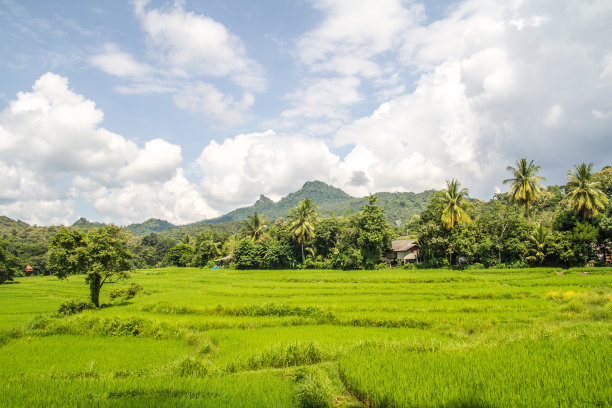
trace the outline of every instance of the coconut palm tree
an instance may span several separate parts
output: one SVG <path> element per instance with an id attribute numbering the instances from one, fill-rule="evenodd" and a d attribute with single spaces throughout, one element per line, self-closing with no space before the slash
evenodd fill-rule
<path id="1" fill-rule="evenodd" d="M 534 165 L 533 160 L 528 163 L 526 158 L 522 158 L 516 162 L 516 167 L 508 166 L 506 170 L 512 173 L 512 177 L 503 181 L 504 184 L 511 183 L 510 189 L 508 193 L 511 200 L 519 205 L 524 205 L 525 209 L 525 214 L 528 220 L 530 219 L 529 207 L 537 200 L 538 195 L 543 187 L 540 182 L 546 178 L 535 175 L 541 170 L 540 166 Z"/>
<path id="2" fill-rule="evenodd" d="M 290 221 L 289 228 L 296 237 L 301 246 L 302 258 L 302 265 L 305 259 L 304 252 L 304 241 L 307 239 L 311 239 L 315 237 L 314 229 L 316 220 L 319 214 L 317 204 L 308 198 L 303 199 L 296 207 L 291 209 L 289 216 Z"/>
<path id="3" fill-rule="evenodd" d="M 243 223 L 243 233 L 245 234 L 246 238 L 250 238 L 253 242 L 257 242 L 264 238 L 267 227 L 266 221 L 264 217 L 255 212 L 254 214 L 247 217 L 247 219 Z"/>
<path id="4" fill-rule="evenodd" d="M 466 205 L 465 198 L 468 193 L 468 189 L 459 189 L 460 185 L 459 181 L 452 179 L 454 180 L 446 180 L 447 189 L 443 190 L 443 194 L 441 199 L 441 203 L 443 207 L 441 218 L 442 223 L 444 227 L 450 230 L 456 225 L 470 222 L 471 218 L 466 211 Z"/>
<path id="5" fill-rule="evenodd" d="M 591 214 L 597 214 L 599 209 L 603 210 L 608 203 L 608 198 L 604 192 L 599 189 L 600 183 L 595 180 L 592 173 L 593 163 L 586 164 L 582 162 L 580 165 L 576 165 L 574 170 L 569 170 L 566 177 L 570 179 L 566 185 L 566 195 L 569 199 L 570 205 L 576 215 L 580 214 L 583 219 L 587 219 Z"/>
<path id="6" fill-rule="evenodd" d="M 525 259 L 529 262 L 533 262 L 538 264 L 542 264 L 546 256 L 546 248 L 549 242 L 549 236 L 550 238 L 549 230 L 540 224 L 532 233 L 529 238 L 531 246 L 527 251 Z"/>

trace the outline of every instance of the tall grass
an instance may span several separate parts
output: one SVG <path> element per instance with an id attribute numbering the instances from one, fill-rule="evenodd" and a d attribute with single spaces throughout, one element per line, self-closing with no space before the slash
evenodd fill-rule
<path id="1" fill-rule="evenodd" d="M 373 407 L 599 407 L 612 406 L 612 339 L 608 337 L 598 338 L 562 338 L 518 341 L 500 346 L 458 350 L 447 350 L 427 353 L 399 352 L 391 350 L 345 355 L 340 359 L 340 369 L 349 387 Z"/>
<path id="2" fill-rule="evenodd" d="M 103 288 L 101 301 L 106 307 L 70 315 L 56 313 L 62 302 L 87 299 L 88 290 L 81 275 L 60 281 L 52 277 L 18 278 L 14 284 L 0 286 L 0 406 L 211 406 L 264 407 L 319 406 L 352 407 L 361 406 L 348 390 L 374 406 L 590 406 L 610 403 L 610 334 L 612 330 L 612 268 L 562 271 L 549 268 L 510 270 L 413 270 L 343 271 L 297 270 L 285 271 L 246 271 L 169 268 L 134 271 L 131 280 Z M 134 282 L 144 289 L 135 298 L 119 303 L 111 301 L 111 289 L 126 289 Z"/>

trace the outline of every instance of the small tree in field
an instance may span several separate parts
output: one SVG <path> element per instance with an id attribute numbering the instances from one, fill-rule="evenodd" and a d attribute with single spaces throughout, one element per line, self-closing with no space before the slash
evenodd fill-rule
<path id="1" fill-rule="evenodd" d="M 65 229 L 60 231 L 52 239 L 49 251 L 48 266 L 59 278 L 63 279 L 72 274 L 86 273 L 86 282 L 90 287 L 90 299 L 95 306 L 99 308 L 99 297 L 102 286 L 106 283 L 112 283 L 129 276 L 126 271 L 131 267 L 129 261 L 133 255 L 126 249 L 126 241 L 119 227 L 111 225 L 93 230 L 86 235 L 79 231 Z"/>
<path id="2" fill-rule="evenodd" d="M 63 229 L 51 238 L 51 243 L 48 252 L 47 267 L 57 276 L 61 279 L 65 278 L 69 275 L 74 275 L 86 273 L 87 267 L 86 250 L 87 248 L 86 237 L 84 233 L 78 230 L 68 229 Z"/>
<path id="3" fill-rule="evenodd" d="M 102 286 L 106 283 L 113 283 L 121 279 L 129 277 L 127 272 L 131 267 L 129 261 L 133 256 L 126 246 L 126 241 L 119 227 L 113 225 L 109 225 L 99 229 L 91 231 L 87 236 L 87 258 L 89 265 L 89 269 L 87 273 L 86 281 L 90 286 L 90 294 L 92 303 L 99 308 L 99 296 Z"/>

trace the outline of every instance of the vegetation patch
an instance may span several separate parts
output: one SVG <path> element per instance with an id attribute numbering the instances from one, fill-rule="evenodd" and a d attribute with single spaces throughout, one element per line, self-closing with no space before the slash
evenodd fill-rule
<path id="1" fill-rule="evenodd" d="M 316 342 L 309 342 L 305 343 L 297 341 L 286 345 L 279 344 L 263 352 L 255 354 L 243 361 L 237 361 L 230 363 L 227 367 L 228 372 L 234 372 L 240 370 L 257 370 L 265 368 L 281 368 L 315 364 L 333 358 L 333 354 L 321 346 Z"/>

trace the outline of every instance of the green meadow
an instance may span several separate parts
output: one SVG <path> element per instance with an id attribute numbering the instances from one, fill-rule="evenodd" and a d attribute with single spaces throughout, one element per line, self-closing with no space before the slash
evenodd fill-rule
<path id="1" fill-rule="evenodd" d="M 86 407 L 507 407 L 612 407 L 612 268 L 485 270 L 416 270 L 336 271 L 304 270 L 252 271 L 167 268 L 132 271 L 130 280 L 102 287 L 101 308 L 70 315 L 58 314 L 60 304 L 73 299 L 87 301 L 89 293 L 83 276 L 72 276 L 62 282 L 54 277 L 17 278 L 15 283 L 0 285 L 0 407 Z M 110 300 L 111 289 L 128 287 L 133 282 L 144 288 L 135 298 L 126 301 Z"/>

